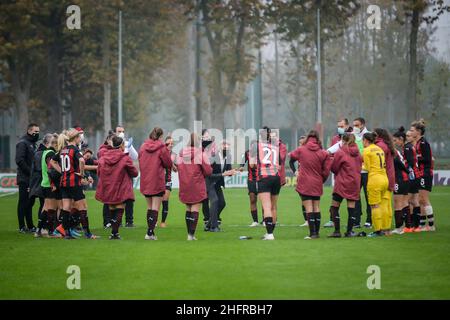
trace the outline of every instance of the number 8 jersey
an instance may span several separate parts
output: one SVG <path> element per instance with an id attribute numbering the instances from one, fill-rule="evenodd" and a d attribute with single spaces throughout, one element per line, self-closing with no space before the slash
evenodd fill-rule
<path id="1" fill-rule="evenodd" d="M 80 150 L 76 146 L 70 145 L 63 148 L 60 153 L 60 163 L 62 172 L 61 183 L 61 187 L 76 187 L 81 186 L 81 177 L 75 173 L 79 173 L 80 169 L 80 164 L 79 160 L 82 156 Z"/>

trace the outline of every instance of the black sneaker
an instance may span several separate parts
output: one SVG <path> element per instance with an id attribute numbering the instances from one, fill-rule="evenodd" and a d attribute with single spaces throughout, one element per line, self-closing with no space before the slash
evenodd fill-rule
<path id="1" fill-rule="evenodd" d="M 111 235 L 109 236 L 109 240 L 121 240 L 121 238 L 119 234 L 115 234 L 117 235 Z"/>
<path id="2" fill-rule="evenodd" d="M 361 228 L 361 225 L 359 224 L 355 225 L 354 224 L 353 228 L 357 228 L 357 229 Z"/>
<path id="3" fill-rule="evenodd" d="M 24 226 L 24 228 L 20 228 L 19 231 L 19 233 L 24 234 L 28 233 L 28 228 L 27 230 Z"/>
<path id="4" fill-rule="evenodd" d="M 125 228 L 135 228 L 135 225 L 131 222 L 127 223 L 126 222 Z"/>
<path id="5" fill-rule="evenodd" d="M 32 228 L 27 230 L 28 233 L 34 233 L 32 234 L 36 233 L 37 229 L 36 227 L 32 227 Z"/>
<path id="6" fill-rule="evenodd" d="M 214 228 L 213 228 L 208 231 L 212 232 L 222 232 L 222 230 L 218 227 Z"/>
<path id="7" fill-rule="evenodd" d="M 311 235 L 310 238 L 312 239 L 316 239 L 320 238 L 319 234 L 313 234 L 315 235 Z"/>
<path id="8" fill-rule="evenodd" d="M 328 238 L 341 238 L 342 236 L 340 232 L 333 232 L 332 234 L 328 235 Z"/>
<path id="9" fill-rule="evenodd" d="M 210 221 L 204 221 L 204 231 L 206 232 L 210 231 L 209 222 Z"/>

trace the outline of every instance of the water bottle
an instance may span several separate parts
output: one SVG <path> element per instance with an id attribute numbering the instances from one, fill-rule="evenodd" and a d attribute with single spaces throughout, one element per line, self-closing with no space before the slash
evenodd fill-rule
<path id="1" fill-rule="evenodd" d="M 252 239 L 252 237 L 246 236 L 240 236 L 239 239 L 242 240 L 247 240 Z"/>
<path id="2" fill-rule="evenodd" d="M 410 181 L 414 181 L 415 180 L 415 176 L 414 171 L 410 166 L 409 168 L 409 172 L 408 176 Z"/>

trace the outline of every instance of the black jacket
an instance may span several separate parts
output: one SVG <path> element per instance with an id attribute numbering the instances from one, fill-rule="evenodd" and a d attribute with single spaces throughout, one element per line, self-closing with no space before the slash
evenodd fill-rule
<path id="1" fill-rule="evenodd" d="M 30 139 L 32 139 L 29 135 L 24 135 L 18 142 L 16 145 L 16 154 L 15 159 L 17 166 L 17 184 L 29 184 L 31 172 L 31 167 L 36 147 L 35 143 Z"/>
<path id="2" fill-rule="evenodd" d="M 212 158 L 210 160 L 213 172 L 211 173 L 213 174 L 209 177 L 212 183 L 213 182 L 214 182 L 216 187 L 221 187 L 219 186 L 225 187 L 224 177 L 222 175 L 223 172 L 227 171 L 232 169 L 230 157 L 228 156 L 222 160 L 226 161 L 225 162 L 223 169 L 221 163 L 220 158 L 218 154 L 217 154 Z"/>
<path id="3" fill-rule="evenodd" d="M 31 168 L 30 187 L 30 192 L 29 197 L 33 197 L 31 196 L 43 198 L 44 197 L 43 190 L 41 186 L 42 180 L 42 164 L 41 162 L 43 153 L 46 149 L 44 145 L 41 143 L 33 157 Z"/>

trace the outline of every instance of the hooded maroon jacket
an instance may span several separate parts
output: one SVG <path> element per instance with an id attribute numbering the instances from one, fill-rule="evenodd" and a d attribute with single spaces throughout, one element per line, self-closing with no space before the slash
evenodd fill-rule
<path id="1" fill-rule="evenodd" d="M 185 147 L 180 152 L 177 158 L 177 165 L 179 177 L 179 198 L 182 203 L 187 204 L 193 204 L 202 202 L 207 196 L 205 177 L 212 175 L 212 167 L 209 162 L 208 156 L 199 148 L 191 147 Z"/>
<path id="2" fill-rule="evenodd" d="M 334 158 L 332 163 L 331 170 L 335 175 L 335 182 L 333 192 L 348 200 L 359 200 L 360 194 L 360 184 L 362 163 L 362 159 L 357 145 L 355 144 L 350 146 L 344 145 L 334 154 Z"/>
<path id="3" fill-rule="evenodd" d="M 388 178 L 389 183 L 388 187 L 389 191 L 394 191 L 395 187 L 395 176 L 394 157 L 389 148 L 381 138 L 377 138 L 375 142 L 375 144 L 381 148 L 384 152 L 385 154 L 386 170 Z"/>
<path id="4" fill-rule="evenodd" d="M 144 195 L 149 196 L 161 193 L 165 191 L 165 169 L 172 169 L 172 162 L 170 153 L 163 141 L 157 140 L 147 139 L 141 147 L 139 151 L 139 165 L 141 174 L 140 181 L 140 192 Z"/>
<path id="5" fill-rule="evenodd" d="M 99 181 L 97 186 L 95 198 L 99 201 L 105 204 L 121 204 L 128 200 L 134 200 L 134 195 L 132 182 L 132 178 L 138 176 L 138 172 L 129 156 L 120 149 L 104 149 L 106 150 L 98 162 L 98 168 L 97 170 Z"/>
<path id="6" fill-rule="evenodd" d="M 297 184 L 296 191 L 302 195 L 309 196 L 321 196 L 323 193 L 323 184 L 329 176 L 331 164 L 331 159 L 328 153 L 322 149 L 315 138 L 310 138 L 306 143 L 290 153 L 289 155 L 291 159 L 299 162 L 299 173 L 297 179 Z"/>
<path id="7" fill-rule="evenodd" d="M 102 144 L 99 148 L 98 152 L 97 153 L 97 159 L 100 159 L 105 153 L 106 152 L 113 149 L 112 148 L 110 145 Z"/>
<path id="8" fill-rule="evenodd" d="M 284 186 L 286 183 L 286 179 L 285 162 L 287 154 L 287 150 L 286 146 L 282 141 L 280 138 L 279 143 L 279 156 L 280 170 L 279 168 L 280 182 L 281 186 Z"/>

